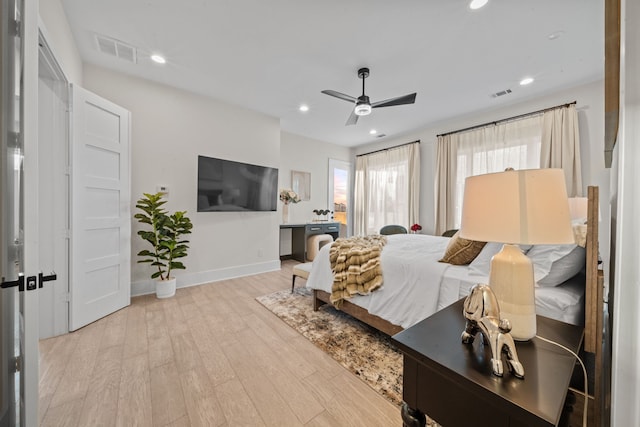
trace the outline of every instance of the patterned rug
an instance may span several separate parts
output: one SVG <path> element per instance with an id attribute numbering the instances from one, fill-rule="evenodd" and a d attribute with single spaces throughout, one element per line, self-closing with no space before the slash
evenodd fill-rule
<path id="1" fill-rule="evenodd" d="M 298 288 L 292 293 L 287 290 L 256 298 L 263 305 L 290 326 L 331 356 L 342 365 L 359 377 L 375 390 L 397 406 L 402 403 L 402 355 L 390 342 L 388 337 L 346 314 L 335 309 L 330 305 L 324 305 L 315 313 L 312 308 L 312 294 L 305 288 Z"/>

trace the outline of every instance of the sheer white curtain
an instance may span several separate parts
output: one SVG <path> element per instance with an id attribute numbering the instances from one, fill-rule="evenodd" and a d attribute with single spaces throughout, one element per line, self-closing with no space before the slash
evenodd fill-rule
<path id="1" fill-rule="evenodd" d="M 578 120 L 577 112 L 574 103 L 544 113 L 542 135 L 541 139 L 542 143 L 540 163 L 540 168 L 560 168 L 564 170 L 568 197 L 582 196 L 582 186 L 580 152 Z"/>
<path id="2" fill-rule="evenodd" d="M 418 142 L 356 157 L 354 189 L 354 235 L 365 235 L 378 233 L 381 227 L 388 224 L 395 224 L 402 225 L 408 228 L 414 223 L 418 223 L 419 211 L 420 155 Z"/>
<path id="3" fill-rule="evenodd" d="M 495 124 L 473 130 L 438 136 L 436 181 L 435 185 L 436 209 L 436 234 L 441 234 L 446 230 L 459 228 L 461 215 L 464 181 L 466 177 L 475 175 L 502 171 L 509 167 L 516 169 L 526 169 L 539 168 L 542 130 L 542 114 L 521 119 Z"/>

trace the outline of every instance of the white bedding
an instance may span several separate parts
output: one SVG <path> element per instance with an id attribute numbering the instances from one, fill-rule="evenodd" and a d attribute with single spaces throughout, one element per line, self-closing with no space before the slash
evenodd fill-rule
<path id="1" fill-rule="evenodd" d="M 394 324 L 407 328 L 412 325 L 436 312 L 438 307 L 447 306 L 458 300 L 458 290 L 442 290 L 440 281 L 450 264 L 437 262 L 442 256 L 450 238 L 413 234 L 389 235 L 380 260 L 383 273 L 384 286 L 366 296 L 355 296 L 348 300 L 366 309 L 370 313 L 376 315 Z M 310 288 L 317 289 L 330 293 L 333 280 L 329 258 L 329 245 L 324 245 L 315 259 L 306 286 Z M 447 300 L 441 301 L 440 294 L 448 296 Z"/>
<path id="2" fill-rule="evenodd" d="M 354 296 L 349 301 L 394 324 L 407 328 L 467 295 L 475 283 L 488 283 L 488 278 L 469 274 L 468 266 L 457 266 L 437 262 L 442 256 L 450 238 L 418 234 L 387 235 L 388 240 L 381 254 L 381 263 L 384 282 L 381 288 L 365 296 Z M 536 308 L 538 314 L 569 323 L 579 324 L 583 323 L 583 311 L 584 281 L 575 281 L 555 287 L 536 288 Z M 314 261 L 306 286 L 312 289 L 318 289 L 330 293 L 333 280 L 329 258 L 329 245 L 324 245 Z"/>

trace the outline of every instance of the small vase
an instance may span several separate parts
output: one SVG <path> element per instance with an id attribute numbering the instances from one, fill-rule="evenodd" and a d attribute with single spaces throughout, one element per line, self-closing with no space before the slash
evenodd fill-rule
<path id="1" fill-rule="evenodd" d="M 287 224 L 289 221 L 289 208 L 287 203 L 283 204 L 282 214 L 283 216 L 282 220 L 283 224 Z"/>

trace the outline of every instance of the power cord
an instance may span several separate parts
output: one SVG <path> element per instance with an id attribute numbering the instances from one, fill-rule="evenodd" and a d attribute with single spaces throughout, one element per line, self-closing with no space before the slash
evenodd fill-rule
<path id="1" fill-rule="evenodd" d="M 536 334 L 536 337 L 543 341 L 557 346 L 565 350 L 575 357 L 580 364 L 582 368 L 584 377 L 584 384 L 585 388 L 584 395 L 583 421 L 583 427 L 587 427 L 587 421 L 588 399 L 588 381 L 587 372 L 584 364 L 578 355 L 570 349 L 558 343 L 540 336 Z M 583 393 L 576 390 L 576 391 L 581 394 Z"/>

